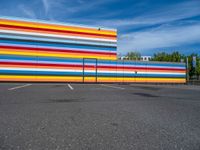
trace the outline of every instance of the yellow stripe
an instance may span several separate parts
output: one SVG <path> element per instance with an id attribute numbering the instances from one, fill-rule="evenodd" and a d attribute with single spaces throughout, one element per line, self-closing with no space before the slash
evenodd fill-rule
<path id="1" fill-rule="evenodd" d="M 84 82 L 96 82 L 96 77 L 84 77 Z"/>
<path id="2" fill-rule="evenodd" d="M 69 76 L 64 77 L 62 76 L 33 76 L 17 75 L 0 75 L 0 81 L 55 81 L 72 82 L 81 82 L 83 81 L 83 77 Z M 85 77 L 84 80 L 86 82 L 95 82 L 96 80 L 96 78 L 94 77 Z"/>
<path id="3" fill-rule="evenodd" d="M 50 57 L 54 57 L 69 58 L 90 58 L 103 59 L 112 60 L 116 60 L 116 56 L 100 56 L 84 55 L 85 56 L 81 55 L 77 55 L 61 54 L 55 54 L 45 53 L 29 52 L 28 53 L 17 51 L 8 51 L 2 50 L 1 49 L 0 54 L 13 55 L 18 55 L 31 56 L 35 56 Z"/>
<path id="4" fill-rule="evenodd" d="M 35 28 L 50 29 L 56 30 L 67 31 L 79 32 L 88 33 L 97 34 L 112 35 L 116 36 L 117 35 L 116 31 L 102 30 L 93 29 L 81 27 L 61 26 L 63 25 L 53 25 L 41 23 L 30 22 L 20 21 L 16 21 L 10 20 L 0 19 L 0 24 L 5 25 L 12 25 L 22 27 L 31 27 Z"/>
<path id="5" fill-rule="evenodd" d="M 111 76 L 110 78 L 106 78 L 106 77 L 99 77 L 97 79 L 98 82 L 106 82 L 107 81 L 107 82 L 117 82 L 118 80 L 117 80 L 118 78 L 115 78 L 115 77 L 112 78 Z M 119 79 L 120 80 L 120 79 Z M 122 80 L 123 80 L 123 79 Z M 120 82 L 120 81 L 119 81 Z"/>
<path id="6" fill-rule="evenodd" d="M 99 77 L 98 76 L 98 80 L 99 82 L 108 81 L 113 82 L 111 81 L 117 82 L 115 81 L 120 82 L 144 82 L 142 83 L 147 82 L 153 82 L 168 83 L 186 83 L 186 79 L 184 78 L 122 78 L 124 77 L 115 78 Z"/>
<path id="7" fill-rule="evenodd" d="M 32 78 L 45 79 L 43 78 L 48 79 L 54 78 L 55 79 L 80 79 L 81 78 L 82 80 L 82 77 L 70 76 L 34 76 L 30 75 L 32 76 L 22 75 L 0 75 L 1 78 L 23 78 L 27 79 Z"/>
<path id="8" fill-rule="evenodd" d="M 58 81 L 65 82 L 81 82 L 83 81 L 83 77 L 69 76 L 34 76 L 16 75 L 0 75 L 0 81 L 45 81 L 54 82 Z M 99 82 L 123 82 L 121 81 L 128 82 L 143 82 L 143 83 L 147 82 L 154 83 L 152 82 L 167 83 L 184 83 L 187 81 L 183 78 L 184 79 L 168 78 L 112 78 L 102 77 L 98 77 L 97 80 Z M 94 77 L 85 77 L 85 82 L 95 82 L 96 80 L 96 78 Z"/>
<path id="9" fill-rule="evenodd" d="M 75 53 L 69 52 L 61 53 L 63 52 L 49 51 L 44 51 L 30 50 L 31 51 L 27 50 L 15 49 L 4 48 L 0 48 L 0 51 L 5 52 L 12 53 L 16 52 L 20 52 L 25 54 L 29 53 L 42 54 L 50 54 L 55 55 L 53 54 L 58 54 L 63 56 L 64 55 L 68 55 L 72 56 L 81 55 L 82 57 L 87 56 L 91 56 L 98 57 L 98 56 L 105 57 L 103 56 L 107 57 L 111 57 L 109 56 L 116 57 L 116 55 L 110 55 L 109 53 L 107 54 L 97 54 L 93 53 L 95 54 L 85 53 L 81 53 L 77 52 Z"/>
<path id="10" fill-rule="evenodd" d="M 59 76 L 33 76 L 17 75 L 0 75 L 0 81 L 51 81 L 49 82 L 53 81 L 51 82 L 55 81 L 70 82 L 70 81 L 73 82 L 82 82 L 82 79 L 84 78 L 80 77 L 66 76 L 67 77 Z"/>

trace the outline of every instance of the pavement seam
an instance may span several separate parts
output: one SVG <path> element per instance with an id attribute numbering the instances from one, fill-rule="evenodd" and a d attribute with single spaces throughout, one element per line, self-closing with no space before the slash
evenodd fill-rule
<path id="1" fill-rule="evenodd" d="M 25 85 L 13 87 L 8 89 L 10 91 L 15 90 L 21 88 L 28 87 L 26 86 L 31 86 L 33 84 L 25 84 Z"/>
<path id="2" fill-rule="evenodd" d="M 101 86 L 112 88 L 124 90 L 125 88 L 114 86 L 109 85 L 101 84 Z"/>

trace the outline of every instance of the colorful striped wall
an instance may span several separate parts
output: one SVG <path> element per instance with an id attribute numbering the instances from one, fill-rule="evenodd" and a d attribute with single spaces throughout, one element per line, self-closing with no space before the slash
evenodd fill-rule
<path id="1" fill-rule="evenodd" d="M 88 82 L 92 83 L 111 82 L 136 82 L 147 83 L 151 82 L 158 83 L 185 83 L 186 68 L 184 63 L 171 63 L 149 62 L 119 61 L 116 60 L 117 38 L 116 30 L 103 28 L 97 28 L 84 26 L 67 24 L 31 21 L 29 20 L 16 19 L 0 18 L 0 81 L 35 82 L 82 82 L 86 83 Z"/>
<path id="2" fill-rule="evenodd" d="M 0 54 L 16 55 L 31 56 L 54 57 L 71 58 L 91 58 L 112 60 L 116 60 L 117 43 L 117 35 L 116 30 L 111 29 L 99 28 L 87 27 L 83 26 L 65 25 L 57 23 L 58 24 L 54 24 L 43 22 L 32 21 L 22 20 L 13 20 L 4 18 L 0 18 L 0 41 L 1 45 L 0 50 Z"/>

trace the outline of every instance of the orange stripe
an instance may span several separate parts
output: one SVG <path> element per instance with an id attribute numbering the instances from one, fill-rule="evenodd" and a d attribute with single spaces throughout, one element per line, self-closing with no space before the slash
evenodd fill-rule
<path id="1" fill-rule="evenodd" d="M 185 73 L 185 70 L 181 71 L 172 70 L 174 71 L 166 70 L 153 70 L 146 68 L 148 69 L 123 69 L 125 70 L 121 69 L 117 69 L 117 71 L 131 71 L 144 72 L 165 72 L 168 73 L 166 72 L 180 73 Z"/>
<path id="2" fill-rule="evenodd" d="M 0 29 L 5 30 L 21 31 L 27 32 L 32 33 L 30 32 L 39 33 L 52 34 L 59 35 L 74 36 L 84 37 L 91 38 L 95 38 L 106 39 L 110 39 L 115 40 L 118 38 L 116 37 L 111 37 L 103 36 L 89 35 L 80 34 L 70 33 L 61 33 L 53 31 L 49 32 L 50 31 L 42 31 L 27 29 L 20 29 L 8 27 L 1 27 L 0 25 Z"/>
<path id="3" fill-rule="evenodd" d="M 0 78 L 0 81 L 21 81 L 44 82 L 82 82 L 82 77 L 71 78 L 63 77 L 59 78 L 55 77 L 51 77 L 45 78 L 47 77 L 33 76 L 26 76 L 25 78 L 22 76 L 11 76 L 5 77 L 5 76 Z M 186 82 L 185 79 L 156 79 L 158 78 L 152 79 L 148 79 L 143 78 L 142 80 L 135 78 L 131 80 L 127 80 L 126 78 L 122 79 L 123 78 L 112 78 L 108 79 L 101 78 L 97 78 L 98 80 L 98 82 L 132 82 L 153 83 L 184 83 Z M 95 82 L 96 80 L 96 78 L 94 77 L 86 77 L 85 80 L 87 82 Z"/>
<path id="4" fill-rule="evenodd" d="M 75 30 L 80 31 L 84 33 L 95 33 L 100 35 L 105 34 L 117 35 L 115 31 L 107 30 L 101 29 L 103 30 L 94 29 L 92 28 L 80 27 L 64 25 L 58 25 L 52 24 L 40 23 L 24 21 L 3 19 L 0 19 L 0 24 L 6 24 L 4 25 L 11 24 L 12 24 L 23 27 L 29 26 L 27 27 L 36 27 L 44 29 L 55 29 L 61 31 L 73 31 Z"/>
<path id="5" fill-rule="evenodd" d="M 25 50 L 11 49 L 5 48 L 7 49 L 1 49 L 0 47 L 0 50 L 7 51 L 11 53 L 14 52 L 22 52 L 26 54 L 27 52 L 27 54 L 30 53 L 36 53 L 36 55 L 39 54 L 56 54 L 65 56 L 70 55 L 74 56 L 79 55 L 84 56 L 82 57 L 87 56 L 95 56 L 93 57 L 97 56 L 98 58 L 98 56 L 105 57 L 113 57 L 113 58 L 117 56 L 114 55 L 110 56 L 112 55 L 98 54 L 86 54 L 80 53 L 76 52 L 78 53 L 63 52 L 50 52 L 38 50 L 37 51 L 33 50 Z"/>
<path id="6" fill-rule="evenodd" d="M 18 82 L 80 82 L 84 81 L 81 79 L 77 80 L 79 79 L 75 80 L 71 80 L 73 79 L 68 80 L 64 79 L 35 79 L 37 78 L 33 79 L 34 78 L 30 79 L 31 78 L 27 79 L 19 78 L 21 79 L 16 78 L 18 79 L 12 78 L 2 78 L 4 79 L 0 79 L 0 81 L 4 81 L 11 82 L 9 81 Z"/>
<path id="7" fill-rule="evenodd" d="M 1 67 L 14 67 L 18 68 L 16 67 L 31 68 L 39 68 L 54 69 L 83 69 L 83 67 L 74 67 L 60 66 L 61 67 L 57 66 L 52 66 L 54 67 L 50 66 L 51 67 L 47 66 L 33 65 L 27 65 L 29 66 L 25 65 L 2 65 L 0 64 Z M 148 72 L 156 72 L 160 73 L 158 72 L 168 73 L 172 73 L 172 71 L 166 71 L 160 70 L 162 71 L 155 70 L 157 71 L 152 70 L 154 71 L 148 70 L 135 70 L 139 72 L 139 71 Z M 98 71 L 114 71 L 118 72 L 119 71 L 124 71 L 122 70 L 116 70 L 115 68 L 109 69 L 98 68 L 98 65 L 97 67 Z M 173 73 L 185 73 L 185 71 L 173 71 Z M 130 70 L 125 70 L 128 71 L 132 71 Z M 87 69 L 86 67 L 85 69 Z"/>
<path id="8" fill-rule="evenodd" d="M 15 68 L 37 68 L 41 69 L 39 68 L 44 69 L 42 68 L 47 69 L 68 69 L 77 70 L 81 70 L 84 68 L 82 67 L 50 67 L 46 66 L 32 65 L 27 66 L 25 65 L 0 65 L 0 67 Z"/>

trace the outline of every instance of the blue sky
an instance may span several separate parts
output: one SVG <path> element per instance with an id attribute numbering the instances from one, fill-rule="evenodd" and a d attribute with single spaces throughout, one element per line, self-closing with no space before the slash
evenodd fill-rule
<path id="1" fill-rule="evenodd" d="M 118 53 L 125 54 L 129 51 L 136 51 L 141 52 L 142 55 L 152 55 L 153 53 L 161 51 L 170 52 L 177 50 L 185 54 L 196 53 L 200 53 L 200 0 L 122 0 L 57 0 L 1 0 L 0 9 L 0 16 L 19 17 L 35 19 L 39 19 L 72 23 L 98 26 L 114 28 L 118 28 Z"/>

